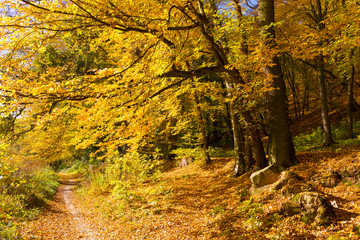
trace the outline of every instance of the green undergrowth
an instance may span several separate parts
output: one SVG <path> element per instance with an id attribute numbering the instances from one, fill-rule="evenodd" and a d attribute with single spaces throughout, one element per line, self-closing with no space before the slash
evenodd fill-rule
<path id="1" fill-rule="evenodd" d="M 203 163 L 203 161 L 205 158 L 204 150 L 203 149 L 199 147 L 194 147 L 196 148 L 178 148 L 172 151 L 172 154 L 175 154 L 177 158 L 181 160 L 182 157 L 191 157 L 193 158 L 195 162 Z M 209 154 L 211 158 L 224 157 L 233 157 L 234 153 L 233 149 L 226 149 L 215 147 L 209 147 L 208 150 Z"/>
<path id="2" fill-rule="evenodd" d="M 80 160 L 75 160 L 75 161 L 70 164 L 71 165 L 67 165 L 61 166 L 63 167 L 59 169 L 61 172 L 69 174 L 83 174 L 87 172 L 89 166 L 90 165 L 85 162 Z"/>
<path id="3" fill-rule="evenodd" d="M 34 219 L 45 205 L 47 201 L 55 192 L 58 185 L 56 173 L 49 167 L 40 167 L 35 170 L 25 170 L 15 165 L 0 161 L 0 239 L 14 239 L 18 237 L 17 230 L 21 221 Z"/>
<path id="4" fill-rule="evenodd" d="M 135 152 L 129 152 L 125 155 L 121 156 L 117 153 L 105 159 L 105 162 L 101 162 L 95 165 L 78 161 L 68 168 L 63 171 L 65 172 L 72 173 L 77 172 L 84 173 L 88 180 L 87 185 L 81 192 L 88 194 L 110 193 L 118 198 L 122 198 L 122 196 L 128 197 L 129 193 L 134 185 L 145 182 L 158 182 L 161 177 L 160 169 L 163 162 L 159 160 L 160 156 L 152 156 Z M 180 148 L 172 152 L 176 154 L 178 159 L 185 156 L 193 158 L 195 162 L 202 163 L 203 158 L 204 158 L 202 149 L 198 148 Z M 233 156 L 233 151 L 219 148 L 209 148 L 210 157 L 226 157 Z"/>
<path id="5" fill-rule="evenodd" d="M 294 144 L 296 151 L 302 151 L 321 150 L 326 148 L 323 146 L 324 136 L 323 132 L 320 126 L 309 133 L 304 133 L 300 134 L 294 138 Z M 333 139 L 337 143 L 333 146 L 338 147 L 356 145 L 360 145 L 360 121 L 356 121 L 354 124 L 354 130 L 355 138 L 348 138 L 347 133 L 346 122 L 339 122 L 341 123 L 332 127 L 332 133 Z"/>
<path id="6" fill-rule="evenodd" d="M 74 166 L 70 166 L 65 172 L 82 172 L 87 179 L 77 193 L 83 196 L 91 196 L 95 197 L 102 195 L 110 202 L 102 205 L 103 210 L 108 218 L 113 219 L 121 218 L 126 215 L 124 211 L 131 211 L 134 218 L 139 218 L 144 215 L 157 214 L 168 210 L 169 206 L 161 204 L 162 201 L 172 197 L 172 188 L 165 183 L 159 170 L 165 162 L 160 160 L 162 156 L 152 156 L 135 152 L 129 152 L 125 155 L 121 156 L 117 153 L 104 159 L 103 161 L 95 164 L 75 162 Z M 180 148 L 171 153 L 176 154 L 178 159 L 185 156 L 193 158 L 195 163 L 203 163 L 203 151 L 199 148 Z M 233 155 L 233 151 L 226 150 L 219 148 L 209 148 L 210 157 L 228 157 Z"/>
<path id="7" fill-rule="evenodd" d="M 137 219 L 150 214 L 159 214 L 167 209 L 170 206 L 164 206 L 160 204 L 160 200 L 170 198 L 172 194 L 172 188 L 163 180 L 159 169 L 162 162 L 156 157 L 136 152 L 130 152 L 123 156 L 116 154 L 106 159 L 105 163 L 87 170 L 86 176 L 87 180 L 77 192 L 80 196 L 98 197 L 102 195 L 106 200 L 101 205 L 101 211 L 110 219 L 127 218 L 125 212 L 131 212 L 133 217 Z"/>

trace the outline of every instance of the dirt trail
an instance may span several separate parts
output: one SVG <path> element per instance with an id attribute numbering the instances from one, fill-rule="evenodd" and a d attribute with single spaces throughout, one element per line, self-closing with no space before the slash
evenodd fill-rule
<path id="1" fill-rule="evenodd" d="M 49 203 L 44 212 L 35 221 L 31 221 L 25 224 L 21 231 L 22 235 L 25 239 L 86 239 L 88 240 L 109 239 L 105 236 L 103 236 L 101 228 L 102 228 L 101 220 L 99 220 L 99 216 L 94 216 L 87 211 L 87 207 L 81 205 L 81 202 L 74 193 L 74 189 L 81 179 L 77 176 L 62 175 L 60 182 L 61 183 L 55 196 Z"/>
<path id="2" fill-rule="evenodd" d="M 64 199 L 65 205 L 67 209 L 72 216 L 73 224 L 75 225 L 77 232 L 80 237 L 81 235 L 83 239 L 87 239 L 91 240 L 96 239 L 96 234 L 90 226 L 85 217 L 78 208 L 75 207 L 73 203 L 74 201 L 73 191 L 74 185 L 65 185 L 64 191 L 60 192 L 62 193 L 62 198 Z"/>

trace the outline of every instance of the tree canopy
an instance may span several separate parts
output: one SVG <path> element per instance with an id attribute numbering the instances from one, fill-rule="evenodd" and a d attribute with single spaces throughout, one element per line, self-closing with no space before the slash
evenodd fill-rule
<path id="1" fill-rule="evenodd" d="M 97 1 L 79 0 L 61 1 L 6 0 L 1 2 L 0 44 L 2 51 L 0 58 L 2 109 L 3 122 L 12 125 L 6 135 L 11 140 L 21 156 L 37 159 L 61 159 L 72 154 L 74 150 L 94 148 L 93 154 L 103 157 L 118 151 L 121 146 L 149 153 L 160 152 L 166 156 L 176 148 L 189 143 L 204 147 L 205 154 L 208 150 L 208 140 L 211 146 L 222 140 L 234 143 L 235 155 L 240 165 L 239 172 L 244 173 L 250 160 L 245 155 L 244 139 L 246 134 L 250 134 L 259 168 L 267 165 L 261 138 L 270 133 L 270 162 L 286 167 L 296 163 L 288 122 L 290 89 L 292 89 L 295 116 L 300 114 L 300 94 L 304 94 L 303 110 L 306 104 L 306 94 L 310 88 L 311 80 L 300 76 L 322 74 L 329 81 L 336 81 L 348 75 L 349 64 L 355 63 L 358 56 L 357 47 L 360 43 L 357 25 L 360 7 L 356 1 L 319 0 L 283 1 L 259 1 L 259 6 L 252 6 L 248 1 L 188 0 L 151 1 L 113 0 Z M 349 48 L 353 52 L 349 61 Z M 221 131 L 228 135 L 219 137 Z M 278 133 L 285 128 L 286 133 Z"/>

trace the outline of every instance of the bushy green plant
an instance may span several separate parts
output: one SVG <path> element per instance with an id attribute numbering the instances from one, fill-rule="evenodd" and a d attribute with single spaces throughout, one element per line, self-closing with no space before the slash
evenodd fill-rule
<path id="1" fill-rule="evenodd" d="M 18 228 L 19 227 L 17 222 L 11 221 L 4 222 L 0 221 L 0 239 L 5 240 L 20 239 Z"/>
<path id="2" fill-rule="evenodd" d="M 299 135 L 294 138 L 294 145 L 296 150 L 303 150 L 317 146 L 320 146 L 322 143 L 324 138 L 323 136 L 323 132 L 320 126 L 318 128 L 314 130 L 310 133 L 304 133 Z"/>
<path id="3" fill-rule="evenodd" d="M 299 135 L 294 138 L 294 146 L 297 151 L 302 151 L 314 148 L 321 147 L 323 143 L 324 138 L 322 129 L 319 126 L 318 128 L 309 133 L 304 133 Z M 338 145 L 343 146 L 358 144 L 360 144 L 360 139 L 359 137 L 351 139 L 347 139 L 347 128 L 345 122 L 340 122 L 339 124 L 332 127 L 332 134 L 333 138 Z M 355 135 L 360 135 L 360 121 L 356 121 L 354 124 Z"/>
<path id="4" fill-rule="evenodd" d="M 150 156 L 136 152 L 128 152 L 125 156 L 120 156 L 117 154 L 107 159 L 107 166 L 105 171 L 105 175 L 106 179 L 113 187 L 113 194 L 118 197 L 122 198 L 127 197 L 132 198 L 133 194 L 130 187 L 134 184 L 145 181 L 158 178 L 161 172 L 157 168 L 161 162 L 159 160 L 151 156 Z"/>
<path id="5" fill-rule="evenodd" d="M 87 172 L 88 168 L 88 164 L 83 161 L 79 160 L 75 160 L 68 168 L 62 170 L 62 172 L 70 173 L 72 174 L 81 173 L 83 174 Z"/>
<path id="6" fill-rule="evenodd" d="M 90 178 L 92 187 L 95 189 L 103 191 L 106 187 L 108 184 L 108 182 L 105 174 L 101 172 L 89 172 L 88 177 Z"/>
<path id="7" fill-rule="evenodd" d="M 137 152 L 129 152 L 125 155 L 121 156 L 117 153 L 113 156 L 107 159 L 107 166 L 105 172 L 109 180 L 109 181 L 116 182 L 120 180 L 125 181 L 143 181 L 152 176 L 157 176 L 158 172 L 157 168 L 160 163 L 158 159 L 154 158 L 151 156 L 145 154 L 141 154 Z"/>
<path id="8" fill-rule="evenodd" d="M 195 160 L 193 161 L 199 161 L 205 159 L 205 155 L 203 149 L 199 148 L 201 147 L 196 147 L 194 148 L 178 148 L 172 151 L 171 153 L 176 155 L 178 159 L 182 160 L 182 157 L 191 157 Z"/>
<path id="9" fill-rule="evenodd" d="M 225 149 L 216 147 L 212 148 L 214 147 L 209 147 L 209 153 L 211 157 L 233 157 L 234 155 L 234 150 L 232 149 Z"/>
<path id="10" fill-rule="evenodd" d="M 40 209 L 46 202 L 49 197 L 54 194 L 58 185 L 56 173 L 52 171 L 50 167 L 42 167 L 32 171 L 25 171 L 12 164 L 2 161 L 0 165 L 0 239 L 14 239 L 16 235 L 17 223 L 20 221 L 28 219 L 32 219 L 39 213 Z"/>

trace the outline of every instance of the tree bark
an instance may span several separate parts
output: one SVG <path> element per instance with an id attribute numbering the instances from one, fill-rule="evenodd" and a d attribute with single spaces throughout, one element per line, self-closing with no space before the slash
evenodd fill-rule
<path id="1" fill-rule="evenodd" d="M 253 122 L 254 122 L 249 112 L 248 111 L 244 111 L 243 113 L 242 111 L 242 117 L 243 116 L 247 125 L 247 128 L 251 137 L 254 149 L 254 150 L 256 165 L 260 169 L 265 167 L 268 166 L 268 160 L 266 159 L 266 155 L 265 153 L 263 144 L 261 139 L 261 135 L 259 131 L 256 127 Z"/>
<path id="2" fill-rule="evenodd" d="M 332 145 L 334 142 L 332 138 L 330 121 L 329 118 L 327 99 L 326 89 L 324 60 L 324 56 L 320 53 L 318 57 L 316 58 L 318 71 L 318 77 L 320 90 L 321 110 L 322 123 L 324 134 L 324 145 L 327 146 Z M 316 0 L 316 22 L 318 30 L 320 33 L 325 27 L 325 26 L 323 22 L 323 18 L 321 2 L 320 0 Z M 322 42 L 320 41 L 319 40 L 318 45 L 320 47 L 322 46 Z"/>
<path id="3" fill-rule="evenodd" d="M 256 162 L 256 166 L 260 169 L 265 167 L 269 164 L 268 163 L 261 138 L 261 136 L 260 132 L 255 125 L 250 113 L 247 109 L 246 111 L 242 111 L 241 114 L 243 117 L 247 126 L 248 133 L 250 134 L 254 149 Z M 247 37 L 245 33 L 243 32 L 240 37 L 241 47 L 241 51 L 244 56 L 248 57 L 249 53 L 249 47 L 247 41 Z M 237 15 L 239 21 L 243 21 L 243 9 L 239 0 L 233 0 L 234 3 L 236 7 Z M 247 158 L 249 163 L 250 161 L 250 157 L 252 158 L 253 157 L 248 155 L 250 154 L 245 152 L 246 160 Z M 248 148 L 245 148 L 246 151 L 248 151 Z"/>
<path id="4" fill-rule="evenodd" d="M 352 114 L 353 106 L 353 89 L 355 73 L 355 67 L 353 63 L 351 63 L 350 71 L 350 77 L 348 78 L 347 89 L 347 118 L 347 137 L 350 138 L 354 138 L 355 136 L 353 129 L 353 118 Z M 355 50 L 351 49 L 349 55 L 349 59 L 351 60 L 353 56 L 354 51 Z"/>
<path id="5" fill-rule="evenodd" d="M 324 63 L 323 56 L 322 55 L 317 58 L 318 70 L 318 75 L 320 90 L 321 110 L 322 123 L 324 134 L 324 145 L 327 146 L 332 145 L 334 142 L 332 138 L 331 128 L 330 123 L 328 109 L 327 100 L 326 87 L 325 80 L 324 67 Z"/>
<path id="6" fill-rule="evenodd" d="M 251 143 L 251 137 L 248 129 L 247 129 L 245 134 L 244 143 L 244 152 L 247 171 L 253 166 L 255 162 L 253 156 L 253 149 Z"/>
<path id="7" fill-rule="evenodd" d="M 226 85 L 228 97 L 231 99 L 229 104 L 230 112 L 231 123 L 232 127 L 234 144 L 234 156 L 235 162 L 232 176 L 235 177 L 239 176 L 245 173 L 246 168 L 246 164 L 244 156 L 244 144 L 242 140 L 242 136 L 243 136 L 241 129 L 239 118 L 236 114 L 235 112 L 233 98 L 233 92 L 234 90 L 232 84 L 228 81 L 226 79 Z"/>
<path id="8" fill-rule="evenodd" d="M 269 151 L 270 163 L 274 165 L 280 171 L 297 163 L 295 152 L 289 126 L 287 109 L 285 101 L 285 86 L 280 65 L 279 57 L 275 55 L 270 56 L 265 54 L 263 56 L 265 62 L 269 62 L 271 59 L 271 65 L 268 64 L 263 67 L 264 74 L 269 77 L 268 86 L 271 90 L 268 91 L 266 95 L 268 116 L 269 134 Z M 271 25 L 275 22 L 274 17 L 274 0 L 259 0 L 259 7 L 260 10 L 259 15 L 263 43 L 266 49 L 272 49 L 276 47 L 275 40 L 275 30 Z"/>
<path id="9" fill-rule="evenodd" d="M 205 121 L 202 115 L 202 112 L 200 106 L 200 101 L 198 97 L 195 92 L 194 98 L 196 106 L 196 110 L 200 127 L 202 143 L 202 147 L 205 155 L 205 162 L 206 164 L 210 164 L 211 162 L 210 154 L 209 153 L 207 137 L 206 130 L 206 126 Z"/>

